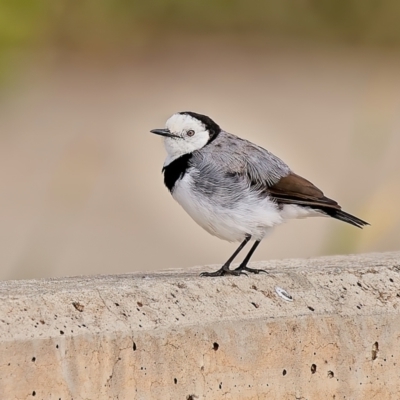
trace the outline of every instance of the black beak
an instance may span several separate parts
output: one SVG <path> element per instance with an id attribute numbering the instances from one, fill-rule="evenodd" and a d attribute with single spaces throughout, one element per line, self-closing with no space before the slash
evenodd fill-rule
<path id="1" fill-rule="evenodd" d="M 180 138 L 180 136 L 173 134 L 167 129 L 154 129 L 150 131 L 150 132 L 155 134 L 167 137 L 171 137 Z"/>

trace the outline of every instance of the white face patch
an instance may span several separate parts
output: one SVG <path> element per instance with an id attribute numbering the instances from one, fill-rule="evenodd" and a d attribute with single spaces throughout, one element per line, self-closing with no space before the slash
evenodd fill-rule
<path id="1" fill-rule="evenodd" d="M 200 149 L 206 145 L 210 136 L 203 123 L 195 118 L 187 114 L 180 114 L 178 113 L 171 116 L 166 123 L 166 128 L 172 133 L 179 136 L 179 138 L 175 138 L 165 137 L 164 144 L 168 155 L 163 166 L 166 166 L 174 160 L 183 155 Z"/>

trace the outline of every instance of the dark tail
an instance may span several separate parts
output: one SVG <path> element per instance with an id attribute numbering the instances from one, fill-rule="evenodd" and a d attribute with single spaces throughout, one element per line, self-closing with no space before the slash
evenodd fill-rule
<path id="1" fill-rule="evenodd" d="M 333 218 L 337 219 L 350 224 L 359 228 L 363 228 L 365 226 L 370 224 L 356 217 L 341 210 L 331 209 L 324 209 L 323 211 L 327 214 Z"/>

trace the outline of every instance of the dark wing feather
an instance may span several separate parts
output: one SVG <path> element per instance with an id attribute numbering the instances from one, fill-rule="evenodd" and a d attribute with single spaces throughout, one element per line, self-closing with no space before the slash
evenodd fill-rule
<path id="1" fill-rule="evenodd" d="M 278 203 L 289 204 L 294 204 L 313 207 L 313 208 L 320 207 L 326 207 L 338 210 L 342 209 L 337 202 L 324 196 L 323 192 L 310 182 L 295 173 L 291 172 L 290 174 L 282 178 L 275 184 L 269 187 L 267 191 Z"/>
<path id="2" fill-rule="evenodd" d="M 292 172 L 288 175 L 281 178 L 278 182 L 273 185 L 269 186 L 266 190 L 273 199 L 279 204 L 292 204 L 310 208 L 321 211 L 330 216 L 361 228 L 366 225 L 370 225 L 368 223 L 356 217 L 341 210 L 340 205 L 335 201 L 324 196 L 323 192 L 310 182 L 298 175 Z"/>

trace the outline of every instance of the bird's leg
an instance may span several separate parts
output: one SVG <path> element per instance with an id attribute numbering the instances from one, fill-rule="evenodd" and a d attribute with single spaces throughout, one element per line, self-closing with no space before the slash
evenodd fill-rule
<path id="1" fill-rule="evenodd" d="M 261 272 L 268 273 L 267 271 L 260 269 L 255 269 L 247 267 L 247 265 L 251 257 L 256 249 L 260 243 L 260 241 L 256 241 L 251 248 L 249 252 L 246 256 L 245 258 L 239 266 L 239 267 L 234 270 L 235 271 L 240 272 L 240 273 L 244 271 L 257 274 Z"/>
<path id="2" fill-rule="evenodd" d="M 237 276 L 245 273 L 240 270 L 230 270 L 229 267 L 232 262 L 235 258 L 248 242 L 252 236 L 248 235 L 245 239 L 239 246 L 229 259 L 228 259 L 220 269 L 216 271 L 211 273 L 209 272 L 204 272 L 199 275 L 201 276 L 214 277 L 226 275 L 233 275 Z"/>

